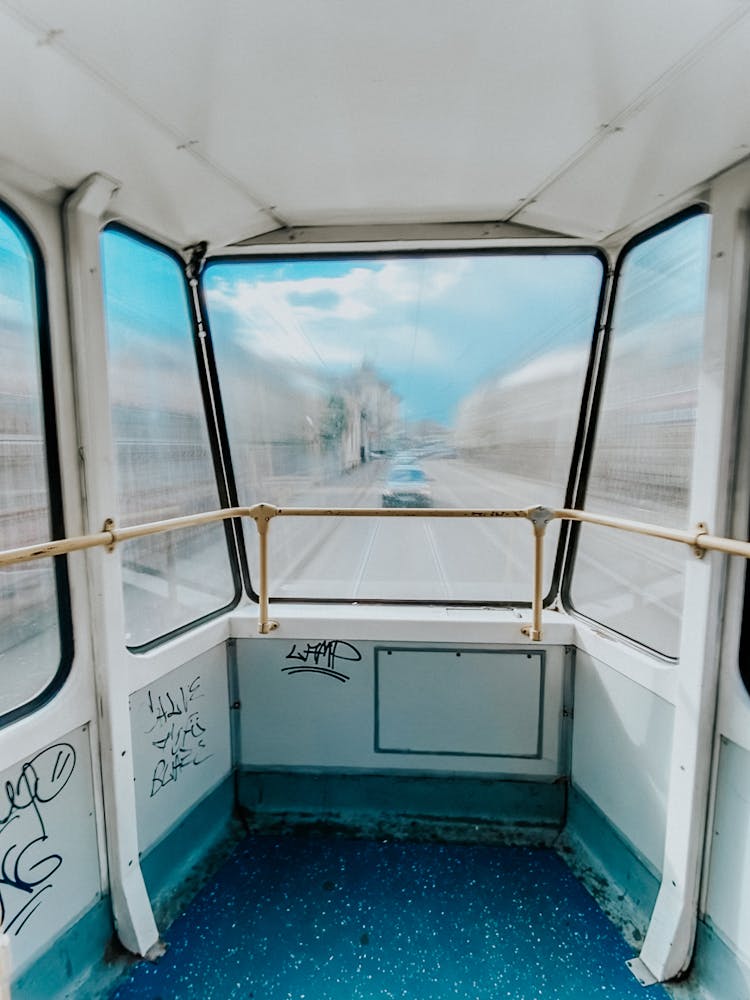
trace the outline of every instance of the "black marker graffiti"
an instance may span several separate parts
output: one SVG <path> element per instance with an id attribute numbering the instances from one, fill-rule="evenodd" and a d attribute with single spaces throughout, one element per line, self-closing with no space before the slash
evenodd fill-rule
<path id="1" fill-rule="evenodd" d="M 206 729 L 201 723 L 199 713 L 194 703 L 205 696 L 200 692 L 200 676 L 196 676 L 188 686 L 181 685 L 177 690 L 155 696 L 148 690 L 148 707 L 154 721 L 152 726 L 144 733 L 152 736 L 151 743 L 161 754 L 152 772 L 150 797 L 154 797 L 161 789 L 176 781 L 183 769 L 202 764 L 214 755 L 207 752 Z"/>
<path id="2" fill-rule="evenodd" d="M 21 766 L 20 773 L 15 780 L 7 780 L 0 792 L 0 924 L 6 932 L 19 933 L 43 901 L 41 897 L 53 887 L 52 878 L 63 863 L 63 858 L 46 844 L 48 837 L 44 819 L 44 806 L 58 796 L 66 786 L 75 768 L 76 756 L 74 748 L 69 743 L 60 743 L 42 751 Z"/>
<path id="3" fill-rule="evenodd" d="M 282 672 L 293 674 L 304 672 L 319 673 L 336 679 L 342 682 L 349 680 L 349 676 L 335 669 L 336 660 L 355 662 L 362 660 L 361 654 L 352 644 L 339 640 L 327 640 L 314 644 L 308 643 L 304 650 L 298 650 L 295 643 L 285 659 L 298 661 L 303 666 L 297 665 L 282 668 Z"/>
<path id="4" fill-rule="evenodd" d="M 168 723 L 170 719 L 187 715 L 189 705 L 204 696 L 200 691 L 200 676 L 196 676 L 187 687 L 181 685 L 175 693 L 168 691 L 157 696 L 156 701 L 151 690 L 148 691 L 148 706 L 154 721 L 150 729 L 146 731 L 146 736 L 158 726 Z"/>

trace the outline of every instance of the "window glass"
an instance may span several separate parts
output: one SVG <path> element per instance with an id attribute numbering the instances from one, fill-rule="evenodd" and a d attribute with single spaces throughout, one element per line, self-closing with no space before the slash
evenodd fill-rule
<path id="1" fill-rule="evenodd" d="M 698 376 L 702 345 L 710 218 L 696 214 L 635 244 L 625 253 L 616 289 L 606 373 L 586 498 L 586 509 L 677 528 L 687 528 Z M 684 561 L 692 555 L 683 546 L 587 525 L 581 526 L 572 585 L 572 603 L 578 611 L 666 655 L 677 656 L 683 597 Z"/>
<path id="2" fill-rule="evenodd" d="M 0 546 L 5 549 L 38 543 L 52 537 L 40 354 L 40 321 L 37 284 L 40 280 L 30 242 L 11 216 L 0 208 Z M 52 684 L 62 660 L 55 564 L 49 559 L 0 569 L 0 717 L 30 702 Z"/>
<path id="3" fill-rule="evenodd" d="M 209 264 L 202 275 L 240 504 L 267 501 L 282 505 L 404 507 L 507 507 L 563 504 L 602 277 L 602 261 L 592 253 L 481 253 L 220 260 Z M 273 521 L 268 539 L 272 597 L 529 602 L 532 588 L 532 531 L 528 521 L 367 519 L 328 521 L 292 518 Z M 546 566 L 550 582 L 558 525 L 548 532 Z M 248 536 L 248 562 L 257 573 L 256 539 Z"/>
<path id="4" fill-rule="evenodd" d="M 216 509 L 220 506 L 194 350 L 186 283 L 180 264 L 168 251 L 117 228 L 107 228 L 100 238 L 103 264 L 112 427 L 117 453 L 118 521 L 124 526 Z M 147 537 L 126 543 L 122 553 L 127 645 L 137 648 L 227 606 L 236 595 L 224 527 L 219 524 Z"/>

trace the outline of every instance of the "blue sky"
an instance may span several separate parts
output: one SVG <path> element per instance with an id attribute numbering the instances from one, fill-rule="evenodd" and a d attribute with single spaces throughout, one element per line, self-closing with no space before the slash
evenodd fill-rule
<path id="1" fill-rule="evenodd" d="M 101 236 L 103 279 L 110 338 L 127 338 L 131 336 L 147 335 L 151 339 L 182 339 L 191 325 L 186 289 L 180 262 L 166 252 L 117 229 L 107 229 Z"/>
<path id="2" fill-rule="evenodd" d="M 602 269 L 598 259 L 588 255 L 463 255 L 416 257 L 377 257 L 342 260 L 318 259 L 228 262 L 209 265 L 204 277 L 212 334 L 218 354 L 237 367 L 261 359 L 309 370 L 325 380 L 357 370 L 364 361 L 372 365 L 402 399 L 406 419 L 427 419 L 450 424 L 458 402 L 483 380 L 502 372 L 517 368 L 540 354 L 590 342 Z"/>
<path id="3" fill-rule="evenodd" d="M 34 275 L 31 255 L 23 237 L 9 218 L 0 211 L 0 313 L 4 330 L 19 329 L 26 333 L 35 329 Z"/>
<path id="4" fill-rule="evenodd" d="M 259 371 L 287 372 L 290 385 L 318 386 L 321 394 L 367 362 L 399 394 L 405 420 L 427 419 L 450 426 L 459 402 L 485 381 L 503 375 L 523 380 L 525 365 L 538 378 L 558 365 L 580 365 L 581 375 L 592 333 L 602 273 L 601 261 L 591 254 L 505 254 L 488 252 L 399 256 L 238 260 L 208 263 L 203 276 L 213 340 L 220 366 L 231 366 L 233 378 Z M 176 367 L 176 351 L 184 353 L 191 331 L 187 295 L 179 262 L 166 252 L 112 228 L 101 236 L 110 349 L 138 353 L 138 344 L 147 342 L 153 371 Z M 710 217 L 697 216 L 633 249 L 622 272 L 636 295 L 623 294 L 616 314 L 618 329 L 647 329 L 650 324 L 701 311 L 705 278 L 705 249 Z"/>

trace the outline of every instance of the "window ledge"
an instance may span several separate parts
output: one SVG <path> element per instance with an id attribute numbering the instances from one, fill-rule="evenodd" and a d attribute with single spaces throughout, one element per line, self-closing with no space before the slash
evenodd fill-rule
<path id="1" fill-rule="evenodd" d="M 285 604 L 271 607 L 271 618 L 279 623 L 269 637 L 317 638 L 350 638 L 394 641 L 471 642 L 524 646 L 535 645 L 520 629 L 530 621 L 530 609 L 435 606 L 332 604 Z M 548 645 L 566 645 L 575 642 L 575 626 L 570 617 L 563 612 L 548 610 L 543 613 L 543 644 Z M 245 605 L 231 614 L 230 637 L 264 639 L 269 638 L 258 633 L 258 615 L 256 605 Z"/>

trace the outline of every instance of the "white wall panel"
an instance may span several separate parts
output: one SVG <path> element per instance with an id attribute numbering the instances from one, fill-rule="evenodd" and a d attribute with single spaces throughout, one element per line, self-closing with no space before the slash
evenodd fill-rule
<path id="1" fill-rule="evenodd" d="M 137 822 L 140 852 L 146 851 L 231 771 L 231 761 L 226 650 L 222 645 L 194 659 L 131 695 L 130 706 L 133 739 Z"/>
<path id="2" fill-rule="evenodd" d="M 253 768 L 273 767 L 443 771 L 547 776 L 560 774 L 559 758 L 564 649 L 552 648 L 544 650 L 544 671 L 538 648 L 528 659 L 526 650 L 493 651 L 488 647 L 456 648 L 398 645 L 352 640 L 310 640 L 304 639 L 238 640 L 238 659 L 241 712 L 241 765 Z M 382 704 L 376 696 L 375 661 L 387 660 L 387 649 L 392 647 L 394 664 L 381 679 Z M 482 714 L 481 728 L 489 720 L 492 730 L 480 734 L 476 713 Z M 441 716 L 437 723 L 430 718 L 434 711 Z"/>
<path id="3" fill-rule="evenodd" d="M 648 689 L 580 650 L 576 658 L 572 775 L 573 784 L 586 794 L 593 802 L 656 869 L 661 870 L 663 854 L 674 707 Z"/>
<path id="4" fill-rule="evenodd" d="M 82 726 L 0 773 L 0 857 L 2 861 L 2 878 L 0 882 L 0 921 L 10 939 L 14 972 L 18 973 L 97 900 L 101 890 L 94 807 L 91 758 L 88 726 Z"/>
<path id="5" fill-rule="evenodd" d="M 712 852 L 709 873 L 707 904 L 707 917 L 722 935 L 739 952 L 746 962 L 750 962 L 750 839 L 747 834 L 750 827 L 750 752 L 730 741 L 722 738 L 717 781 L 717 799 L 712 834 Z"/>

